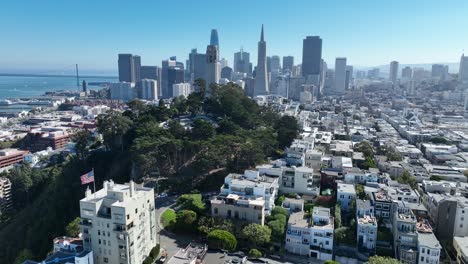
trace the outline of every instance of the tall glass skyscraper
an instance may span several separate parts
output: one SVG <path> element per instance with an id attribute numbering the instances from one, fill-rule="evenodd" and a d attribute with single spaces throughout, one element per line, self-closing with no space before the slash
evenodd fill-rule
<path id="1" fill-rule="evenodd" d="M 303 41 L 303 45 L 302 68 L 302 74 L 305 78 L 310 75 L 319 75 L 321 70 L 322 48 L 322 39 L 318 36 L 307 36 Z"/>
<path id="2" fill-rule="evenodd" d="M 219 49 L 219 44 L 218 33 L 216 29 L 212 29 L 211 31 L 210 44 L 211 45 L 217 46 Z"/>

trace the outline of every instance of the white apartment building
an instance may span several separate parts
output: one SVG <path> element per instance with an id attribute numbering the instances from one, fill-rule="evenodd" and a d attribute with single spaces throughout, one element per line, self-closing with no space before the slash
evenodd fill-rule
<path id="1" fill-rule="evenodd" d="M 283 167 L 283 172 L 281 177 L 280 182 L 279 188 L 282 193 L 292 193 L 308 195 L 315 196 L 319 194 L 320 188 L 320 175 L 313 175 L 314 170 L 312 168 L 304 167 L 297 167 L 293 166 L 291 167 Z"/>
<path id="2" fill-rule="evenodd" d="M 11 182 L 8 178 L 4 177 L 0 177 L 0 216 L 1 216 L 3 212 L 10 210 L 12 206 L 12 197 L 11 190 L 12 186 Z"/>
<path id="3" fill-rule="evenodd" d="M 117 83 L 111 83 L 110 86 L 110 95 L 112 100 L 115 100 L 130 101 L 136 98 L 137 96 L 137 91 L 135 87 L 135 83 L 123 82 L 119 82 Z"/>
<path id="4" fill-rule="evenodd" d="M 180 83 L 176 84 L 173 84 L 172 88 L 173 90 L 173 97 L 177 97 L 182 96 L 186 98 L 188 97 L 191 92 L 191 87 L 190 83 Z"/>
<path id="5" fill-rule="evenodd" d="M 150 79 L 145 79 L 141 80 L 141 99 L 152 101 L 158 100 L 158 85 L 156 80 Z"/>
<path id="6" fill-rule="evenodd" d="M 260 171 L 249 170 L 245 170 L 243 175 L 239 174 L 231 173 L 226 177 L 223 185 L 220 190 L 220 195 L 228 196 L 230 194 L 235 194 L 248 199 L 263 197 L 265 204 L 265 213 L 268 215 L 274 207 L 274 202 L 276 197 L 277 197 L 279 185 L 278 181 L 279 181 L 278 177 L 273 177 L 266 175 L 260 175 Z"/>
<path id="7" fill-rule="evenodd" d="M 295 254 L 304 255 L 321 260 L 332 260 L 333 254 L 334 221 L 329 208 L 318 207 L 314 207 L 311 218 L 306 218 L 303 211 L 291 214 L 288 221 L 285 247 L 286 251 Z"/>
<path id="8" fill-rule="evenodd" d="M 365 250 L 371 252 L 375 252 L 376 244 L 377 240 L 378 228 L 377 220 L 374 215 L 374 209 L 369 200 L 365 200 L 357 199 L 356 201 L 357 235 L 357 240 L 359 252 Z"/>
<path id="9" fill-rule="evenodd" d="M 287 164 L 292 165 L 299 166 L 303 166 L 305 162 L 305 153 L 310 150 L 314 149 L 314 142 L 313 142 L 306 140 L 295 139 L 292 143 L 290 147 L 286 149 L 286 156 L 285 161 L 286 159 Z"/>
<path id="10" fill-rule="evenodd" d="M 340 205 L 341 206 L 341 210 L 345 211 L 349 211 L 353 201 L 354 200 L 356 199 L 356 193 L 355 188 L 353 184 L 339 183 L 337 185 L 337 201 Z"/>
<path id="11" fill-rule="evenodd" d="M 83 246 L 85 250 L 92 250 L 94 253 L 94 263 L 98 264 L 107 263 L 118 263 L 131 264 L 142 263 L 156 244 L 156 218 L 154 200 L 154 189 L 136 186 L 132 181 L 127 184 L 115 184 L 112 180 L 104 182 L 103 189 L 93 193 L 88 189 L 85 197 L 80 202 L 81 227 L 83 242 Z"/>

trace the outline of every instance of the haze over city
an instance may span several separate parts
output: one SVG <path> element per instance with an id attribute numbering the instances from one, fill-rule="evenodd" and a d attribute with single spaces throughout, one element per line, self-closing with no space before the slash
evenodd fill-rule
<path id="1" fill-rule="evenodd" d="M 0 10 L 0 29 L 3 35 L 0 53 L 0 72 L 38 72 L 73 73 L 75 63 L 79 64 L 84 72 L 116 74 L 116 53 L 132 53 L 142 55 L 144 65 L 158 65 L 169 56 L 176 56 L 182 61 L 188 58 L 188 54 L 193 47 L 203 51 L 209 39 L 209 31 L 213 28 L 218 29 L 221 48 L 220 55 L 232 64 L 233 54 L 242 47 L 256 59 L 259 26 L 264 23 L 267 43 L 267 55 L 293 55 L 300 64 L 302 39 L 310 35 L 319 35 L 323 40 L 323 59 L 332 66 L 335 57 L 345 56 L 356 67 L 369 67 L 387 64 L 390 60 L 398 60 L 402 64 L 445 63 L 457 63 L 463 49 L 467 50 L 468 35 L 464 33 L 466 24 L 464 20 L 468 6 L 468 1 L 459 0 L 444 2 L 432 0 L 428 1 L 322 1 L 239 1 L 229 4 L 210 1 L 146 1 L 138 4 L 126 1 L 77 1 L 71 6 L 63 1 L 30 1 L 26 9 L 22 1 L 10 1 L 3 4 Z M 455 72 L 457 68 L 449 67 Z"/>

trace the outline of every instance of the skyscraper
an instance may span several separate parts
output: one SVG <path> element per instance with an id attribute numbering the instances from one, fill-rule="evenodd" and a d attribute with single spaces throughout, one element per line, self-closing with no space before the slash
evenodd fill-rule
<path id="1" fill-rule="evenodd" d="M 119 54 L 118 57 L 118 61 L 119 81 L 122 82 L 132 82 L 134 79 L 134 72 L 133 55 L 131 54 Z"/>
<path id="2" fill-rule="evenodd" d="M 250 62 L 250 54 L 247 52 L 243 51 L 242 47 L 240 51 L 241 52 L 238 52 L 234 53 L 234 63 L 233 68 L 234 66 L 234 72 L 238 72 L 245 73 L 249 75 L 253 74 L 252 73 L 252 65 Z"/>
<path id="3" fill-rule="evenodd" d="M 155 79 L 142 79 L 141 84 L 141 90 L 142 92 L 141 99 L 147 100 L 154 101 L 158 99 L 157 82 Z"/>
<path id="4" fill-rule="evenodd" d="M 346 73 L 345 88 L 347 91 L 350 87 L 350 84 L 352 80 L 353 76 L 353 66 L 349 65 L 347 65 L 346 68 Z"/>
<path id="5" fill-rule="evenodd" d="M 402 79 L 406 81 L 411 79 L 412 77 L 412 71 L 411 67 L 407 66 L 402 69 L 402 75 L 401 73 Z"/>
<path id="6" fill-rule="evenodd" d="M 283 59 L 283 71 L 284 73 L 288 71 L 291 72 L 294 66 L 294 57 L 292 56 L 283 56 L 282 61 Z"/>
<path id="7" fill-rule="evenodd" d="M 160 75 L 160 68 L 157 66 L 141 66 L 141 79 L 147 79 L 158 80 L 158 76 Z"/>
<path id="8" fill-rule="evenodd" d="M 277 73 L 281 72 L 281 64 L 280 57 L 276 55 L 273 55 L 271 58 L 271 71 Z"/>
<path id="9" fill-rule="evenodd" d="M 448 66 L 446 65 L 438 64 L 434 64 L 432 65 L 431 76 L 432 78 L 436 78 L 442 81 L 444 81 L 446 78 L 448 74 Z"/>
<path id="10" fill-rule="evenodd" d="M 162 62 L 161 77 L 159 93 L 160 96 L 165 99 L 171 98 L 172 90 L 172 84 L 169 84 L 169 69 L 175 68 L 176 66 L 176 62 L 173 58 L 168 60 L 163 60 Z"/>
<path id="11" fill-rule="evenodd" d="M 464 56 L 464 54 L 463 53 L 460 60 L 459 73 L 459 81 L 464 83 L 468 83 L 468 56 Z"/>
<path id="12" fill-rule="evenodd" d="M 334 83 L 334 93 L 337 94 L 342 94 L 345 92 L 346 84 L 346 63 L 347 59 L 343 57 L 337 57 L 335 61 Z"/>
<path id="13" fill-rule="evenodd" d="M 218 47 L 219 49 L 219 44 L 218 33 L 216 29 L 212 29 L 211 32 L 210 41 L 210 45 L 213 45 Z"/>
<path id="14" fill-rule="evenodd" d="M 232 68 L 231 68 L 227 66 L 228 67 L 223 67 L 221 70 L 221 78 L 226 78 L 224 79 L 232 80 Z"/>
<path id="15" fill-rule="evenodd" d="M 399 63 L 397 61 L 393 61 L 390 63 L 390 67 L 389 80 L 395 85 L 397 80 L 398 74 Z"/>
<path id="16" fill-rule="evenodd" d="M 260 40 L 258 43 L 258 59 L 257 63 L 255 80 L 254 89 L 254 96 L 259 95 L 263 95 L 268 94 L 269 90 L 269 86 L 267 73 L 266 50 L 266 43 L 264 40 L 264 33 L 263 24 L 262 26 Z"/>
<path id="17" fill-rule="evenodd" d="M 220 75 L 220 67 L 219 58 L 218 47 L 215 45 L 209 45 L 207 46 L 206 55 L 206 61 L 207 65 L 206 72 L 206 78 L 205 80 L 208 88 L 210 84 L 215 83 L 219 83 Z"/>
<path id="18" fill-rule="evenodd" d="M 137 55 L 134 55 L 133 57 L 134 65 L 135 81 L 133 82 L 138 83 L 141 81 L 141 57 Z"/>
<path id="19" fill-rule="evenodd" d="M 302 67 L 302 74 L 305 78 L 310 75 L 320 75 L 321 67 L 320 68 L 322 56 L 322 39 L 318 36 L 307 36 L 303 41 Z"/>

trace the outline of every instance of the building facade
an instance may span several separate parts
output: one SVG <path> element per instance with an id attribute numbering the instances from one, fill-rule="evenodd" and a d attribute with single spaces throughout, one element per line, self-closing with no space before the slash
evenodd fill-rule
<path id="1" fill-rule="evenodd" d="M 105 263 L 142 263 L 156 244 L 156 217 L 154 201 L 154 190 L 151 188 L 146 188 L 137 186 L 132 182 L 125 184 L 116 184 L 112 181 L 105 181 L 103 189 L 93 193 L 88 189 L 85 196 L 80 202 L 81 227 L 83 242 L 83 246 L 85 250 L 92 250 L 94 253 L 94 263 L 98 264 Z"/>

